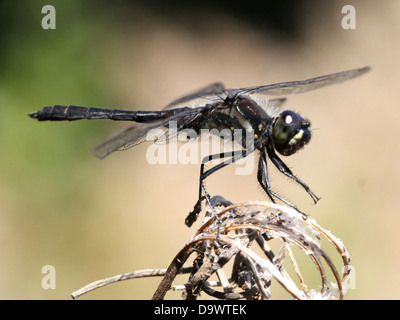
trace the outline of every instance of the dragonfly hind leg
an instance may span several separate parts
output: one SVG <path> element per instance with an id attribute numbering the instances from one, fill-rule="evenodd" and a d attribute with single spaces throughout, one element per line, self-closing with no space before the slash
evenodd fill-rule
<path id="1" fill-rule="evenodd" d="M 211 204 L 210 197 L 206 191 L 204 184 L 204 180 L 213 173 L 224 167 L 237 161 L 247 156 L 248 154 L 247 150 L 242 150 L 238 151 L 228 152 L 223 153 L 210 155 L 202 159 L 202 163 L 200 168 L 199 191 L 199 197 L 196 203 L 192 212 L 190 212 L 185 220 L 185 224 L 189 227 L 197 220 L 198 216 L 202 209 L 201 205 L 203 200 L 207 200 L 207 202 Z M 230 158 L 205 171 L 204 170 L 206 163 L 214 159 L 222 159 L 230 157 Z"/>

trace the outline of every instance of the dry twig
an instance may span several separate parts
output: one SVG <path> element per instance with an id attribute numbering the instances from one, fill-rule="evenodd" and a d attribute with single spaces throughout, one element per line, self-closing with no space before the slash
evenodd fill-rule
<path id="1" fill-rule="evenodd" d="M 350 257 L 343 243 L 328 231 L 319 226 L 313 218 L 305 216 L 291 208 L 267 202 L 248 202 L 226 206 L 227 201 L 219 201 L 213 212 L 209 211 L 208 218 L 184 247 L 180 250 L 167 269 L 151 269 L 121 275 L 97 281 L 71 294 L 75 298 L 94 289 L 119 281 L 141 277 L 164 276 L 152 299 L 163 299 L 169 290 L 182 290 L 185 299 L 196 299 L 202 292 L 218 299 L 267 299 L 271 297 L 270 287 L 276 280 L 294 299 L 343 299 L 345 293 L 344 282 L 350 271 Z M 311 259 L 321 280 L 320 288 L 316 289 L 309 289 L 291 248 L 297 247 Z M 345 272 L 341 276 L 321 244 L 321 238 L 327 239 L 341 257 Z M 178 273 L 190 273 L 188 281 L 182 285 L 171 285 Z M 267 243 L 274 239 L 279 239 L 280 248 L 276 257 Z M 225 270 L 229 261 L 234 261 L 230 277 L 225 276 Z M 190 267 L 183 268 L 184 264 L 193 253 L 197 254 Z M 264 257 L 257 253 L 253 248 L 255 241 L 261 247 Z M 288 266 L 292 266 L 291 272 L 296 274 L 299 284 L 291 278 Z M 217 275 L 218 281 L 209 280 L 212 275 Z M 329 281 L 329 275 L 334 278 Z M 331 270 L 328 275 L 326 269 Z M 220 232 L 217 238 L 218 229 Z"/>

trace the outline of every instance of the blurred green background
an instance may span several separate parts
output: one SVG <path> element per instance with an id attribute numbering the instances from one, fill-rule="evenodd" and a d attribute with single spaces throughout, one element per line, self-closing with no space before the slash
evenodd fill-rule
<path id="1" fill-rule="evenodd" d="M 355 270 L 355 281 L 345 298 L 352 299 L 400 299 L 398 274 L 400 260 L 398 247 L 400 231 L 399 200 L 399 102 L 400 2 L 396 0 L 374 1 L 251 1 L 194 1 L 189 4 L 185 1 L 4 1 L 0 2 L 1 47 L 0 52 L 0 261 L 0 299 L 69 299 L 69 294 L 90 282 L 125 272 L 150 268 L 166 268 L 199 224 L 190 229 L 184 226 L 184 219 L 195 203 L 198 187 L 199 165 L 148 165 L 145 157 L 147 144 L 114 154 L 102 161 L 91 155 L 92 148 L 111 134 L 124 128 L 127 124 L 102 121 L 38 123 L 25 115 L 49 105 L 64 104 L 149 110 L 159 109 L 178 97 L 215 81 L 222 81 L 231 88 L 302 79 L 369 65 L 373 71 L 353 81 L 289 98 L 287 105 L 312 121 L 313 139 L 306 149 L 284 160 L 322 199 L 315 207 L 306 193 L 278 174 L 272 175 L 272 185 L 344 242 L 350 253 Z M 207 184 L 209 193 L 222 195 L 234 202 L 266 199 L 256 182 L 256 175 L 235 177 L 233 165 L 210 177 Z M 118 283 L 88 294 L 84 299 L 149 299 L 161 279 L 142 279 Z M 56 30 L 44 30 L 41 25 L 43 6 L 49 4 L 56 8 Z M 356 10 L 356 30 L 342 29 L 342 6 L 352 4 Z M 41 285 L 44 265 L 53 265 L 56 270 L 56 290 L 44 290 Z"/>

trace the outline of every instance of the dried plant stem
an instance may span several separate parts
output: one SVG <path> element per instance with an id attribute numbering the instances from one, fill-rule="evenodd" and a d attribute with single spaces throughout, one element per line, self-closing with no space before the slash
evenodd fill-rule
<path id="1" fill-rule="evenodd" d="M 223 207 L 218 210 L 213 209 L 213 213 L 179 252 L 172 261 L 167 269 L 150 269 L 127 273 L 94 282 L 73 293 L 71 297 L 76 298 L 90 291 L 118 281 L 143 277 L 164 276 L 152 299 L 163 299 L 169 290 L 183 290 L 186 299 L 196 299 L 202 291 L 211 296 L 221 299 L 269 299 L 271 295 L 270 289 L 271 281 L 275 280 L 294 298 L 299 300 L 316 298 L 333 299 L 338 295 L 341 300 L 346 292 L 343 283 L 351 270 L 349 254 L 340 240 L 317 224 L 315 220 L 287 207 L 267 202 L 252 201 Z M 309 257 L 318 271 L 322 286 L 318 289 L 309 289 L 302 275 L 300 267 L 293 254 L 292 245 L 296 246 Z M 322 246 L 320 239 L 325 237 L 341 256 L 345 268 L 341 277 L 333 262 Z M 295 283 L 283 267 L 283 263 L 287 256 L 300 282 L 300 287 Z M 191 273 L 186 284 L 171 286 L 179 273 Z M 280 239 L 281 246 L 276 257 L 266 242 L 272 239 Z M 226 276 L 223 269 L 227 262 L 234 259 L 231 278 Z M 259 244 L 265 257 L 262 257 L 250 248 L 254 240 Z M 193 252 L 196 256 L 192 267 L 182 268 Z M 330 273 L 336 279 L 329 281 L 324 265 Z M 208 280 L 213 274 L 217 275 L 219 281 Z M 222 287 L 219 291 L 211 287 Z"/>
<path id="2" fill-rule="evenodd" d="M 107 278 L 96 281 L 89 284 L 72 293 L 71 294 L 71 298 L 75 299 L 91 291 L 116 282 L 127 280 L 147 277 L 162 276 L 166 276 L 167 269 L 143 269 L 145 270 L 140 270 L 132 272 L 122 274 Z M 192 270 L 192 266 L 187 268 L 182 268 L 179 273 L 181 274 L 188 273 Z"/>

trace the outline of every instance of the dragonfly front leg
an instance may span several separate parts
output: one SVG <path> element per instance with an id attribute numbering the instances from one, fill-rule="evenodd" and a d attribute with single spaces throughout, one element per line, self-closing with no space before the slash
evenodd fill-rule
<path id="1" fill-rule="evenodd" d="M 296 205 L 293 204 L 279 195 L 273 191 L 270 185 L 268 177 L 267 164 L 266 156 L 265 152 L 261 152 L 261 154 L 259 160 L 258 170 L 257 177 L 258 181 L 273 203 L 275 203 L 274 197 L 275 198 L 276 198 L 297 211 L 307 217 L 307 215 L 299 210 Z"/>
<path id="2" fill-rule="evenodd" d="M 288 177 L 293 180 L 297 183 L 304 188 L 304 189 L 310 196 L 316 205 L 316 203 L 321 199 L 317 195 L 313 193 L 309 187 L 302 181 L 293 174 L 292 172 L 286 165 L 278 156 L 275 152 L 272 146 L 273 145 L 268 144 L 266 148 L 268 156 L 270 159 L 280 172 L 284 174 Z"/>

